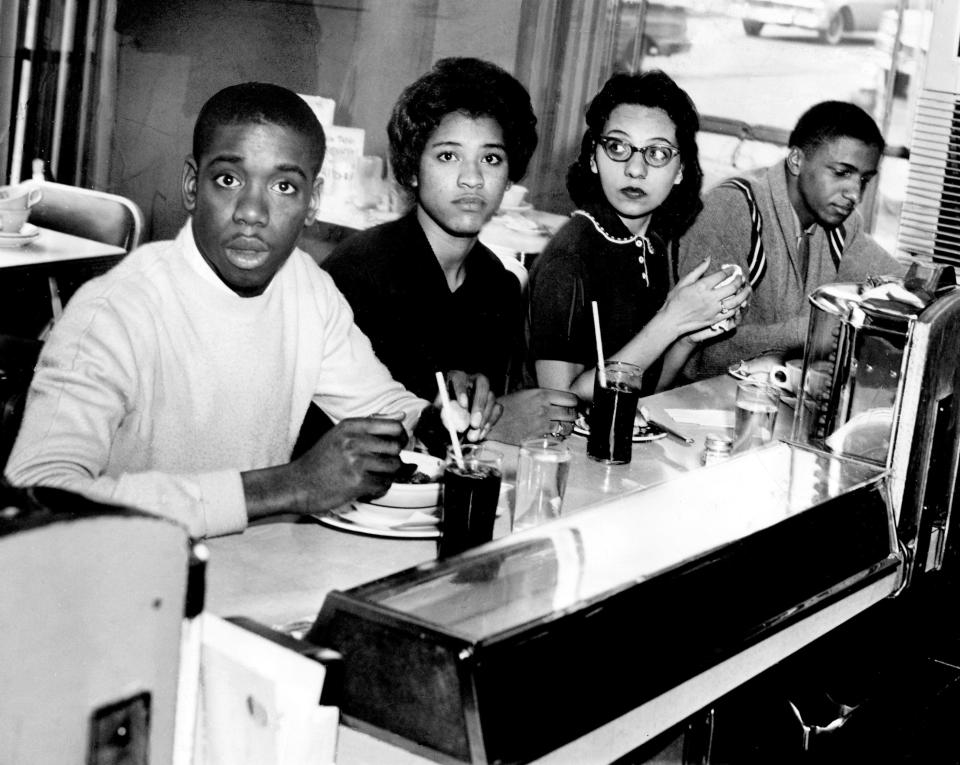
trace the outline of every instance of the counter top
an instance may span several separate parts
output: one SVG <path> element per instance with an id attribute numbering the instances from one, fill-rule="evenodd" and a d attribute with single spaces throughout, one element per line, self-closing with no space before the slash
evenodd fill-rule
<path id="1" fill-rule="evenodd" d="M 244 615 L 274 626 L 315 616 L 327 591 L 352 587 L 434 558 L 437 546 L 433 540 L 395 540 L 353 534 L 325 527 L 310 519 L 293 522 L 286 516 L 249 527 L 243 534 L 208 540 L 212 555 L 208 571 L 207 604 L 218 615 Z M 676 424 L 678 430 L 696 439 L 691 447 L 671 437 L 634 445 L 632 462 L 626 465 L 607 466 L 585 458 L 586 438 L 573 434 L 567 441 L 574 454 L 563 511 L 569 513 L 623 493 L 672 479 L 699 466 L 705 435 L 718 429 L 688 424 Z M 688 385 L 647 398 L 644 402 L 653 417 L 673 425 L 666 409 L 733 409 L 736 380 L 725 376 Z M 505 453 L 505 481 L 513 481 L 517 456 L 516 446 L 498 445 Z M 776 433 L 784 435 L 789 432 L 791 410 L 782 405 Z M 505 519 L 502 515 L 494 534 L 506 533 Z"/>
<path id="2" fill-rule="evenodd" d="M 41 227 L 35 227 L 39 233 L 36 239 L 21 247 L 0 247 L 0 269 L 30 268 L 74 261 L 87 261 L 102 258 L 120 259 L 126 253 L 123 248 Z"/>
<path id="3" fill-rule="evenodd" d="M 207 608 L 220 616 L 244 615 L 273 626 L 314 620 L 328 591 L 347 589 L 435 558 L 435 541 L 383 539 L 339 531 L 311 522 L 276 522 L 254 525 L 241 535 L 208 540 L 211 553 L 207 583 Z M 623 755 L 895 591 L 896 575 L 890 574 L 737 654 L 614 721 L 546 756 L 542 762 L 609 761 L 615 749 Z M 586 438 L 575 435 L 567 439 L 574 455 L 564 507 L 566 515 L 629 492 L 680 477 L 699 465 L 705 435 L 718 429 L 681 423 L 676 428 L 696 440 L 691 447 L 672 437 L 634 445 L 632 463 L 622 466 L 606 466 L 584 458 Z M 673 424 L 666 411 L 676 409 L 733 409 L 736 380 L 725 375 L 665 392 L 644 400 L 654 418 Z M 346 765 L 361 763 L 424 763 L 430 761 L 349 728 L 342 727 L 338 761 Z M 781 438 L 789 433 L 793 412 L 782 403 L 776 431 Z M 503 445 L 508 457 L 504 481 L 512 481 L 517 449 Z M 500 517 L 495 535 L 507 533 L 506 517 Z"/>

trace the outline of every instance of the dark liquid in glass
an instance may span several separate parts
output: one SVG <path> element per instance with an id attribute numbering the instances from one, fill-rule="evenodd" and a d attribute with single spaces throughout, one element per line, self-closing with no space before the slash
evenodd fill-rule
<path id="1" fill-rule="evenodd" d="M 589 433 L 587 447 L 587 455 L 596 460 L 618 464 L 629 463 L 632 456 L 632 440 L 639 395 L 638 390 L 623 383 L 609 382 L 607 387 L 601 387 L 598 380 L 595 384 L 594 397 L 589 416 Z"/>
<path id="2" fill-rule="evenodd" d="M 440 536 L 438 544 L 438 557 L 443 558 L 451 556 L 491 540 L 500 490 L 501 474 L 496 468 L 480 465 L 461 469 L 454 465 L 446 467 L 442 481 Z"/>

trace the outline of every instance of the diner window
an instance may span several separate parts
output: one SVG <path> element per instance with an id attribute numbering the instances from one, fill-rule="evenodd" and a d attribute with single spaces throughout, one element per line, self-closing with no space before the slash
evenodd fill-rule
<path id="1" fill-rule="evenodd" d="M 881 244 L 893 250 L 903 192 L 914 100 L 920 84 L 933 0 L 857 0 L 857 7 L 871 6 L 876 12 L 868 18 L 849 12 L 817 29 L 817 13 L 798 14 L 792 27 L 782 8 L 810 4 L 816 0 L 509 0 L 304 0 L 296 2 L 261 0 L 0 0 L 0 175 L 5 183 L 27 176 L 34 156 L 45 159 L 48 178 L 111 190 L 136 200 L 146 213 L 148 238 L 170 238 L 185 217 L 179 201 L 179 170 L 197 110 L 206 98 L 225 84 L 254 79 L 275 82 L 335 102 L 334 124 L 364 130 L 363 153 L 387 159 L 385 124 L 400 91 L 445 55 L 477 56 L 502 65 L 528 87 L 539 122 L 540 143 L 524 182 L 536 207 L 561 214 L 573 210 L 563 179 L 579 148 L 586 105 L 614 70 L 664 69 L 690 93 L 704 120 L 700 141 L 707 188 L 726 176 L 782 157 L 788 133 L 800 114 L 813 103 L 833 98 L 858 102 L 875 116 L 890 144 L 875 192 L 860 208 Z M 754 5 L 767 8 L 763 21 L 749 16 Z M 892 76 L 890 62 L 896 48 L 898 63 Z"/>
<path id="2" fill-rule="evenodd" d="M 32 174 L 32 159 L 43 159 L 46 178 L 70 184 L 102 186 L 104 161 L 109 147 L 109 124 L 112 117 L 112 39 L 114 4 L 111 0 L 0 0 L 3 22 L 0 26 L 0 177 L 15 183 Z"/>
<path id="3" fill-rule="evenodd" d="M 916 97 L 922 85 L 922 64 L 930 34 L 931 0 L 866 0 L 852 3 L 739 0 L 617 0 L 615 6 L 618 45 L 613 52 L 611 71 L 634 71 L 659 68 L 671 75 L 691 95 L 702 117 L 701 154 L 706 188 L 731 175 L 773 162 L 784 154 L 788 134 L 801 114 L 812 104 L 826 100 L 852 101 L 873 114 L 889 145 L 877 182 L 861 205 L 861 211 L 878 241 L 892 253 L 895 249 L 898 223 L 906 182 L 911 129 Z M 890 75 L 895 50 L 898 63 Z"/>

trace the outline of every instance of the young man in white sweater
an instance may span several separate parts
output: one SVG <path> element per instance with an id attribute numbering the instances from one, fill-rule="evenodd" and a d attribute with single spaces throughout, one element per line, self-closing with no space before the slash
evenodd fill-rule
<path id="1" fill-rule="evenodd" d="M 195 537 L 242 531 L 249 519 L 280 512 L 313 513 L 386 492 L 400 464 L 399 453 L 428 403 L 405 390 L 378 360 L 332 280 L 295 243 L 304 225 L 314 222 L 321 189 L 319 174 L 325 148 L 323 130 L 303 100 L 289 90 L 270 84 L 246 83 L 221 90 L 202 108 L 182 175 L 182 200 L 191 217 L 175 240 L 147 244 L 77 292 L 46 343 L 29 394 L 23 424 L 5 473 L 13 485 L 52 485 L 169 516 L 186 524 Z M 302 456 L 291 461 L 291 453 L 310 401 L 314 401 L 338 424 Z M 475 403 L 488 419 L 493 416 L 493 401 Z"/>

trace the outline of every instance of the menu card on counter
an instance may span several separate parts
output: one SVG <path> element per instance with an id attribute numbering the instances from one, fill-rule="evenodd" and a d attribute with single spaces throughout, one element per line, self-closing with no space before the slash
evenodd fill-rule
<path id="1" fill-rule="evenodd" d="M 336 102 L 332 99 L 315 95 L 299 94 L 315 113 L 324 130 L 326 138 L 326 154 L 321 170 L 324 186 L 324 194 L 328 202 L 343 203 L 347 202 L 353 193 L 359 159 L 363 154 L 365 130 L 358 128 L 334 125 Z"/>
<path id="2" fill-rule="evenodd" d="M 324 195 L 347 202 L 352 195 L 359 159 L 363 154 L 365 131 L 359 128 L 332 125 L 327 132 L 327 140 L 326 153 L 321 173 L 324 183 Z"/>

